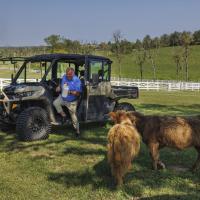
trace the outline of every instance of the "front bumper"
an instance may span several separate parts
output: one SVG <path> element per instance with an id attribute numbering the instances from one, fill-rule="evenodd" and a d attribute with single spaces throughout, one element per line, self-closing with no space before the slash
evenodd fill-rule
<path id="1" fill-rule="evenodd" d="M 13 124 L 13 115 L 12 111 L 16 106 L 17 105 L 15 100 L 13 100 L 9 99 L 7 95 L 3 92 L 2 92 L 0 100 L 0 122 L 12 124 L 11 123 Z"/>
<path id="2" fill-rule="evenodd" d="M 9 99 L 7 95 L 3 92 L 2 91 L 0 102 L 1 108 L 2 106 L 4 111 L 5 110 L 7 114 L 9 114 L 13 106 L 16 101 L 16 100 Z"/>

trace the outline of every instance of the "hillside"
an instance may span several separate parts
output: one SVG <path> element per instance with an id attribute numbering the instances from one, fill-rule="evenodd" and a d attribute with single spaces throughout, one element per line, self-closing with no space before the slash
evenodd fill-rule
<path id="1" fill-rule="evenodd" d="M 162 80 L 176 80 L 176 65 L 173 59 L 173 53 L 176 49 L 181 47 L 166 47 L 164 48 L 160 48 L 157 60 L 156 78 Z M 190 46 L 189 68 L 189 80 L 192 81 L 200 81 L 200 45 L 196 46 Z M 134 52 L 131 54 L 123 56 L 122 63 L 122 73 L 121 77 L 131 78 L 136 79 L 140 79 L 140 76 L 139 67 L 136 63 L 135 53 Z M 102 55 L 108 57 L 113 61 L 112 68 L 112 75 L 113 77 L 117 77 L 119 76 L 119 72 L 118 63 L 116 62 L 116 58 L 109 52 L 95 51 L 94 54 L 98 55 Z M 13 67 L 8 65 L 4 65 L 0 64 L 0 78 L 10 78 L 10 74 L 13 73 Z M 147 61 L 144 65 L 143 79 L 153 79 L 153 72 L 152 67 L 149 61 Z"/>
<path id="2" fill-rule="evenodd" d="M 173 59 L 173 53 L 175 49 L 180 47 L 166 47 L 164 48 L 160 48 L 157 61 L 157 70 L 156 75 L 157 79 L 166 80 L 176 80 L 176 65 Z M 189 80 L 192 81 L 200 81 L 200 46 L 192 46 L 190 47 L 189 68 Z M 133 52 L 131 55 L 127 55 L 123 57 L 122 64 L 122 77 L 124 77 L 138 79 L 140 78 L 139 66 L 136 64 L 135 60 L 135 55 Z M 153 71 L 150 62 L 145 62 L 144 67 L 143 79 L 153 79 Z M 112 76 L 118 77 L 119 72 L 118 65 L 115 58 L 110 54 L 108 56 L 113 61 Z M 106 54 L 104 53 L 98 53 L 98 54 L 107 56 Z"/>

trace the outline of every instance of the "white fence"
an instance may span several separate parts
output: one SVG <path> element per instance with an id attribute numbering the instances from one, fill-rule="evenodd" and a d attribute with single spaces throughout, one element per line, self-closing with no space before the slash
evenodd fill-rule
<path id="1" fill-rule="evenodd" d="M 1 91 L 3 87 L 9 85 L 11 83 L 11 79 L 0 78 L 0 91 Z M 30 82 L 37 82 L 37 80 L 35 79 L 26 79 Z M 23 80 L 23 79 L 19 79 L 19 83 L 24 81 Z"/>
<path id="2" fill-rule="evenodd" d="M 185 82 L 167 81 L 163 81 L 143 80 L 143 81 L 132 79 L 126 79 L 124 78 L 119 80 L 119 79 L 112 77 L 111 82 L 112 85 L 119 86 L 137 86 L 139 89 L 144 90 L 164 90 L 168 91 L 183 90 L 200 91 L 200 82 Z M 0 90 L 2 90 L 2 88 L 10 83 L 11 81 L 10 79 L 6 79 L 0 78 Z M 28 81 L 32 81 L 36 82 L 35 78 L 31 80 Z M 23 81 L 22 79 L 21 81 Z"/>
<path id="3" fill-rule="evenodd" d="M 164 90 L 168 91 L 183 90 L 200 91 L 200 82 L 179 82 L 172 80 L 155 80 L 157 81 L 149 80 L 145 80 L 141 81 L 137 79 L 121 78 L 120 79 L 118 78 L 112 77 L 111 80 L 112 85 L 119 86 L 137 86 L 139 89 L 144 90 Z"/>

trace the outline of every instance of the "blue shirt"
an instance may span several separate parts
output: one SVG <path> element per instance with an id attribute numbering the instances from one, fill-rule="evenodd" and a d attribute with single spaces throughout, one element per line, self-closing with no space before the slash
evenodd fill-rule
<path id="1" fill-rule="evenodd" d="M 72 80 L 68 80 L 66 75 L 64 75 L 62 79 L 61 86 L 62 90 L 63 89 L 63 85 L 66 83 L 68 85 L 69 89 L 69 91 L 73 91 L 82 92 L 81 87 L 81 82 L 79 78 L 75 75 L 73 76 Z M 65 101 L 71 102 L 76 100 L 77 98 L 77 96 L 70 94 L 68 94 L 68 96 L 64 98 L 64 97 L 61 98 Z"/>

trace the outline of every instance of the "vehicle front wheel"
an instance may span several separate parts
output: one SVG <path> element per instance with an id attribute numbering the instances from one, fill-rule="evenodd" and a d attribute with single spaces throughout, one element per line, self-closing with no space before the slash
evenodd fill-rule
<path id="1" fill-rule="evenodd" d="M 124 102 L 117 104 L 115 108 L 114 107 L 114 111 L 122 110 L 129 111 L 135 111 L 135 109 L 133 105 L 129 103 L 125 102 Z"/>
<path id="2" fill-rule="evenodd" d="M 20 139 L 24 141 L 31 141 L 44 139 L 48 138 L 48 136 L 51 130 L 51 125 L 47 114 L 45 110 L 39 107 L 32 107 L 22 111 L 17 120 L 16 127 L 16 131 Z"/>

